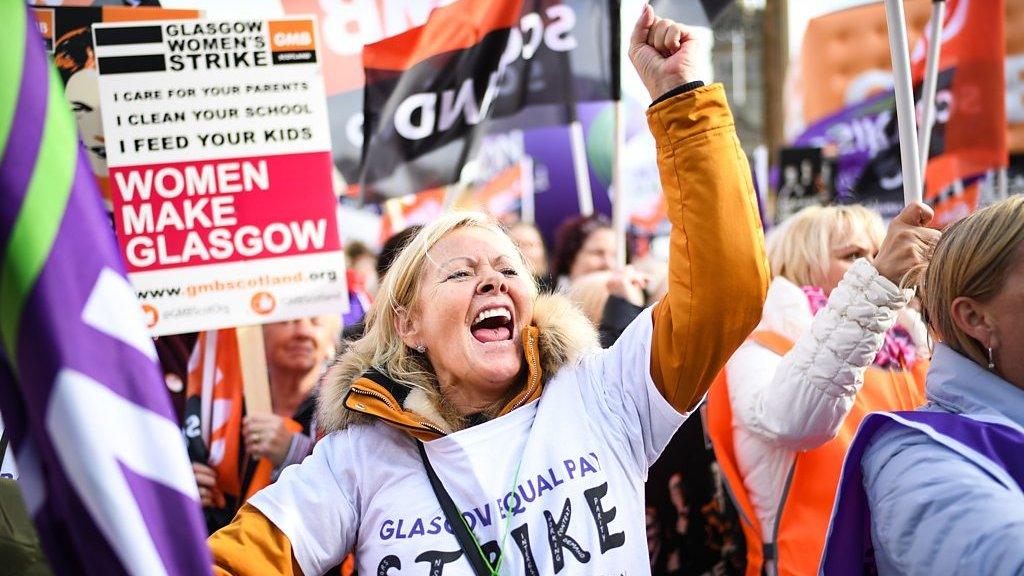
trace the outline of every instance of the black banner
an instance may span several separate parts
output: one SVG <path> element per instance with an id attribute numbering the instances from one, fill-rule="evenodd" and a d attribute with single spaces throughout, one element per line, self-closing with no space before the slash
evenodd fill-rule
<path id="1" fill-rule="evenodd" d="M 361 178 L 365 198 L 394 197 L 455 182 L 497 95 L 499 58 L 508 42 L 508 29 L 490 32 L 474 47 L 434 56 L 403 72 L 367 70 L 364 115 L 364 160 Z"/>
<path id="2" fill-rule="evenodd" d="M 515 25 L 488 33 L 477 43 L 470 47 L 438 53 L 404 70 L 377 70 L 367 66 L 364 99 L 363 162 L 360 177 L 364 200 L 377 201 L 457 182 L 463 165 L 474 151 L 478 138 L 486 133 L 568 123 L 576 119 L 576 102 L 610 99 L 609 23 L 607 2 L 535 0 L 525 3 Z M 343 121 L 332 128 L 344 131 L 345 145 L 352 141 L 350 122 Z"/>
<path id="3" fill-rule="evenodd" d="M 125 73 L 166 71 L 166 62 L 163 54 L 148 55 L 107 57 L 98 58 L 98 70 L 101 75 Z"/>
<path id="4" fill-rule="evenodd" d="M 902 208 L 904 201 L 903 192 L 902 163 L 898 130 L 897 116 L 894 109 L 889 121 L 885 126 L 884 133 L 889 146 L 879 152 L 865 167 L 855 186 L 854 191 L 858 202 L 877 206 L 885 217 L 892 217 Z M 947 121 L 951 113 L 949 97 L 955 74 L 955 68 L 939 71 L 937 82 L 936 115 L 931 134 L 928 158 L 931 159 L 945 154 Z M 914 101 L 920 103 L 922 86 L 919 82 L 915 87 Z"/>

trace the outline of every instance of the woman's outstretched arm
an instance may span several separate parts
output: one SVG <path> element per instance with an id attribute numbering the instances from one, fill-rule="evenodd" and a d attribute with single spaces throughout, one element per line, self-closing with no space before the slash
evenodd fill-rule
<path id="1" fill-rule="evenodd" d="M 647 6 L 631 37 L 630 56 L 655 102 L 648 111 L 648 122 L 657 142 L 658 163 L 671 229 L 668 294 L 653 311 L 654 332 L 652 337 L 651 376 L 659 391 L 680 413 L 696 406 L 727 360 L 759 322 L 770 275 L 764 249 L 764 239 L 748 163 L 736 137 L 734 123 L 722 85 L 704 86 L 697 83 L 701 48 L 687 27 L 655 17 Z"/>

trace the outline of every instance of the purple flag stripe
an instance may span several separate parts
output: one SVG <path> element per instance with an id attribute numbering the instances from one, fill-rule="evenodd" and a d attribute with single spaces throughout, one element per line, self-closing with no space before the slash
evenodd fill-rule
<path id="1" fill-rule="evenodd" d="M 41 509 L 33 518 L 49 564 L 54 573 L 60 575 L 82 574 L 95 575 L 109 574 L 113 575 L 128 574 L 127 570 L 123 567 L 113 549 L 90 519 L 89 514 L 60 465 L 45 468 L 45 487 L 46 498 Z M 48 441 L 45 447 L 37 446 L 42 460 L 49 462 L 58 462 L 57 455 Z M 30 484 L 22 486 L 26 492 L 31 489 Z"/>
<path id="2" fill-rule="evenodd" d="M 18 365 L 22 367 L 23 381 L 41 383 L 24 391 L 30 413 L 44 415 L 49 407 L 53 382 L 61 369 L 70 368 L 103 383 L 117 394 L 172 421 L 172 411 L 156 365 L 140 351 L 83 323 L 81 313 L 102 270 L 106 267 L 123 274 L 114 240 L 96 194 L 91 169 L 80 147 L 74 188 L 68 200 L 67 212 L 56 237 L 49 257 L 26 303 L 19 333 Z M 191 567 L 179 574 L 204 574 L 210 565 L 203 537 L 205 533 L 197 504 L 193 499 L 191 505 L 179 505 L 169 516 L 167 511 L 146 520 L 152 534 L 176 534 L 172 542 L 154 541 L 166 565 L 187 563 Z M 60 498 L 61 515 L 68 521 L 75 547 L 93 563 L 84 572 L 98 574 L 125 574 L 114 553 L 100 561 L 90 551 L 102 537 L 95 523 L 86 512 L 77 494 L 72 498 Z M 50 498 L 62 493 L 75 494 L 74 486 L 55 476 L 48 480 L 47 493 Z M 151 501 L 154 483 L 148 480 L 134 492 L 136 500 Z M 41 447 L 45 461 L 59 461 L 51 442 Z M 38 362 L 38 350 L 53 350 L 58 356 L 47 362 Z M 47 434 L 42 417 L 33 421 L 34 435 Z M 82 251 L 83 239 L 91 239 L 90 249 Z M 97 414 L 98 418 L 110 418 L 110 414 Z M 180 501 L 190 500 L 182 494 Z"/>
<path id="3" fill-rule="evenodd" d="M 41 120 L 46 117 L 46 109 L 49 77 L 45 51 L 26 46 L 20 90 L 9 137 L 0 165 L 0 177 L 3 181 L 4 196 L 3 203 L 11 202 L 15 209 L 0 209 L 0 247 L 5 246 L 23 200 L 26 194 L 36 161 L 44 124 Z M 35 19 L 27 18 L 26 42 L 41 42 L 35 29 Z"/>
<path id="4" fill-rule="evenodd" d="M 165 523 L 147 523 L 146 527 L 156 545 L 168 573 L 184 575 L 198 574 L 202 570 L 208 570 L 211 563 L 210 559 L 200 557 L 195 554 L 184 554 L 180 543 L 194 541 L 195 527 L 185 523 Z M 181 510 L 198 509 L 195 501 L 172 489 L 136 474 L 126 467 L 122 467 L 145 518 L 173 518 L 180 515 Z M 201 541 L 200 545 L 205 546 L 205 541 Z"/>
<path id="5" fill-rule="evenodd" d="M 32 291 L 26 301 L 18 335 L 19 346 L 17 359 L 23 381 L 53 383 L 60 369 L 71 368 L 104 383 L 117 380 L 109 373 L 131 375 L 127 380 L 109 384 L 112 389 L 137 404 L 148 406 L 169 419 L 173 417 L 163 389 L 150 390 L 138 384 L 160 378 L 156 366 L 137 351 L 129 355 L 118 342 L 81 322 L 81 313 L 102 268 L 109 267 L 121 272 L 114 240 L 96 198 L 92 197 L 80 183 L 94 179 L 84 152 L 79 145 L 73 190 L 68 199 L 68 205 L 48 258 Z M 49 401 L 49 387 L 23 390 L 32 413 L 44 414 Z M 47 362 L 38 362 L 38 350 L 49 350 L 58 355 Z M 91 244 L 88 250 L 80 250 L 85 239 Z"/>
<path id="6" fill-rule="evenodd" d="M 10 78 L 15 71 L 5 67 L 2 82 L 20 82 L 20 88 L 5 95 L 6 105 L 17 109 L 0 169 L 0 226 L 4 239 L 4 278 L 18 281 L 4 286 L 3 331 L 9 357 L 0 369 L 0 402 L 5 413 L 12 414 L 14 443 L 25 473 L 22 486 L 52 568 L 58 574 L 209 575 L 211 566 L 195 483 L 149 338 L 119 256 L 90 166 L 73 132 L 73 120 L 33 25 L 27 25 L 23 78 Z"/>
<path id="7" fill-rule="evenodd" d="M 20 448 L 28 426 L 28 412 L 20 392 L 16 378 L 6 356 L 6 351 L 0 345 L 0 407 L 4 408 L 3 415 L 4 427 L 7 433 L 12 451 L 15 455 Z"/>
<path id="8" fill-rule="evenodd" d="M 22 57 L 21 78 L 0 79 L 18 84 L 15 107 L 7 140 L 0 159 L 0 217 L 0 258 L 6 251 L 6 246 L 27 194 L 39 151 L 45 122 L 50 76 L 48 68 L 49 64 L 36 30 L 34 18 L 23 19 L 25 44 Z M 14 452 L 19 451 L 29 425 L 29 413 L 14 372 L 13 359 L 6 357 L 7 351 L 0 346 L 0 406 L 4 407 L 4 422 Z"/>
<path id="9" fill-rule="evenodd" d="M 902 426 L 920 431 L 964 457 L 968 457 L 997 482 L 1024 487 L 1024 452 L 1020 449 L 1024 439 L 1020 430 L 1006 424 L 977 420 L 962 414 L 917 411 L 913 412 L 882 412 L 870 414 L 860 425 L 845 460 L 827 537 L 819 573 L 831 576 L 852 576 L 866 574 L 864 558 L 872 558 L 869 568 L 873 568 L 873 545 L 871 535 L 871 515 L 861 462 L 875 435 L 886 425 Z M 995 472 L 1000 469 L 1006 472 L 1003 478 Z M 950 439 L 967 449 L 951 444 Z"/>

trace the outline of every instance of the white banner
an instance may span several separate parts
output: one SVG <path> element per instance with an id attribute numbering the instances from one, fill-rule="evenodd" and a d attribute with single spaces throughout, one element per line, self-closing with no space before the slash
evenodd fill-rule
<path id="1" fill-rule="evenodd" d="M 97 24 L 93 29 L 116 230 L 122 254 L 154 335 L 168 334 L 270 322 L 345 310 L 347 303 L 344 269 L 333 190 L 329 128 L 314 20 L 306 17 L 285 17 L 269 20 L 185 21 Z"/>

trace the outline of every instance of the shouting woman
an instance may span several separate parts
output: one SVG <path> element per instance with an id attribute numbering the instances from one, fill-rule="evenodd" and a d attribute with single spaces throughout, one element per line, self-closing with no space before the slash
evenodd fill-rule
<path id="1" fill-rule="evenodd" d="M 703 86 L 694 72 L 701 55 L 688 27 L 656 17 L 647 5 L 631 37 L 630 56 L 655 102 L 648 111 L 672 225 L 671 284 L 664 300 L 640 315 L 610 349 L 600 350 L 593 328 L 577 309 L 559 296 L 540 298 L 520 252 L 495 221 L 474 213 L 450 213 L 425 226 L 401 253 L 385 277 L 369 315 L 365 336 L 351 345 L 332 370 L 318 405 L 318 424 L 329 432 L 305 461 L 284 471 L 278 481 L 252 498 L 229 526 L 210 537 L 219 574 L 322 574 L 353 550 L 360 574 L 469 574 L 640 573 L 648 570 L 644 509 L 644 481 L 648 468 L 705 393 L 715 375 L 756 324 L 767 287 L 768 268 L 748 169 L 721 86 Z"/>

